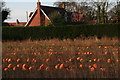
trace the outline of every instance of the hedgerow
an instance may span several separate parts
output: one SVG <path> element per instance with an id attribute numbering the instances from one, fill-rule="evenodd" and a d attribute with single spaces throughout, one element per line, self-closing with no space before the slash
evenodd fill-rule
<path id="1" fill-rule="evenodd" d="M 3 41 L 12 40 L 25 40 L 29 39 L 34 40 L 42 40 L 56 38 L 61 39 L 65 39 L 69 38 L 71 39 L 78 38 L 82 38 L 80 37 L 81 35 L 85 37 L 96 36 L 99 38 L 104 37 L 102 36 L 111 37 L 118 37 L 118 38 L 120 37 L 119 34 L 120 24 L 98 24 L 96 25 L 75 25 L 63 26 L 65 25 L 61 26 L 56 26 L 40 27 L 42 26 L 36 27 L 2 27 L 2 39 Z"/>

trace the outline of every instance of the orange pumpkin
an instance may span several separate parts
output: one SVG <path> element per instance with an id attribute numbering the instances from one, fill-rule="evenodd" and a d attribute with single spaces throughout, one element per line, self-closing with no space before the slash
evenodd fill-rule
<path id="1" fill-rule="evenodd" d="M 61 61 L 60 57 L 59 59 L 58 57 L 57 61 Z"/>
<path id="2" fill-rule="evenodd" d="M 5 60 L 7 63 L 8 59 L 8 58 L 6 58 Z"/>
<path id="3" fill-rule="evenodd" d="M 91 68 L 92 66 L 93 65 L 89 65 L 88 68 Z"/>
<path id="4" fill-rule="evenodd" d="M 94 61 L 98 60 L 96 59 L 96 58 L 92 60 Z"/>
<path id="5" fill-rule="evenodd" d="M 79 67 L 82 68 L 83 66 L 84 65 L 80 64 Z"/>
<path id="6" fill-rule="evenodd" d="M 111 59 L 108 59 L 107 62 L 110 63 L 111 61 Z"/>
<path id="7" fill-rule="evenodd" d="M 100 68 L 101 71 L 105 71 L 107 69 L 105 68 Z"/>
<path id="8" fill-rule="evenodd" d="M 69 60 L 70 62 L 74 60 L 72 59 L 71 57 Z"/>
<path id="9" fill-rule="evenodd" d="M 40 53 L 40 52 L 36 54 L 38 55 L 42 54 Z"/>
<path id="10" fill-rule="evenodd" d="M 22 68 L 22 64 L 17 64 L 17 67 Z"/>
<path id="11" fill-rule="evenodd" d="M 50 61 L 49 57 L 47 60 L 46 58 L 46 62 L 49 62 Z"/>
<path id="12" fill-rule="evenodd" d="M 80 62 L 84 60 L 82 59 L 81 57 Z"/>
<path id="13" fill-rule="evenodd" d="M 77 56 L 77 60 L 80 60 L 82 58 L 78 57 Z"/>
<path id="14" fill-rule="evenodd" d="M 89 54 L 94 54 L 90 52 Z"/>
<path id="15" fill-rule="evenodd" d="M 92 60 L 89 60 L 89 62 L 92 62 Z"/>
<path id="16" fill-rule="evenodd" d="M 46 71 L 50 71 L 50 67 L 46 67 L 45 71 L 46 69 Z"/>
<path id="17" fill-rule="evenodd" d="M 91 67 L 90 70 L 93 71 L 96 69 L 93 67 Z"/>
<path id="18" fill-rule="evenodd" d="M 32 70 L 33 68 L 33 66 L 31 66 L 27 69 Z"/>
<path id="19" fill-rule="evenodd" d="M 18 58 L 16 61 L 19 62 L 22 60 Z"/>
<path id="20" fill-rule="evenodd" d="M 10 64 L 6 67 L 11 68 L 14 66 L 11 64 Z"/>
<path id="21" fill-rule="evenodd" d="M 7 71 L 8 69 L 9 68 L 4 68 L 4 71 Z"/>
<path id="22" fill-rule="evenodd" d="M 58 64 L 54 67 L 57 69 L 59 68 L 60 64 Z"/>
<path id="23" fill-rule="evenodd" d="M 46 65 L 44 64 L 43 63 L 40 67 L 40 69 L 42 69 L 46 68 Z"/>
<path id="24" fill-rule="evenodd" d="M 29 57 L 26 61 L 29 62 L 30 62 L 30 61 Z"/>
<path id="25" fill-rule="evenodd" d="M 117 62 L 119 62 L 118 58 L 116 61 Z"/>
<path id="26" fill-rule="evenodd" d="M 28 66 L 27 64 L 23 64 L 22 68 L 23 70 L 27 70 Z"/>
<path id="27" fill-rule="evenodd" d="M 15 71 L 16 70 L 16 66 L 12 68 L 14 69 L 13 70 Z"/>
<path id="28" fill-rule="evenodd" d="M 4 62 L 7 60 L 3 59 L 1 60 Z"/>
<path id="29" fill-rule="evenodd" d="M 63 69 L 64 68 L 64 64 L 60 64 L 59 69 Z"/>
<path id="30" fill-rule="evenodd" d="M 90 52 L 87 52 L 87 54 L 90 54 Z"/>
<path id="31" fill-rule="evenodd" d="M 11 59 L 9 57 L 8 62 L 11 62 Z"/>
<path id="32" fill-rule="evenodd" d="M 100 62 L 100 59 L 97 59 L 98 62 Z"/>
<path id="33" fill-rule="evenodd" d="M 93 67 L 96 68 L 97 68 L 97 64 L 93 64 Z"/>
<path id="34" fill-rule="evenodd" d="M 104 52 L 105 56 L 108 52 L 106 52 L 108 51 Z"/>
<path id="35" fill-rule="evenodd" d="M 32 62 L 36 62 L 37 60 L 33 58 L 32 61 Z"/>

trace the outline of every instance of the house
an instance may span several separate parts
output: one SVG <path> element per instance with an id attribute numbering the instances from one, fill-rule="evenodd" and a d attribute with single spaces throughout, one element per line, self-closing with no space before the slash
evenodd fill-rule
<path id="1" fill-rule="evenodd" d="M 76 12 L 67 12 L 65 9 L 65 7 L 63 3 L 61 7 L 57 7 L 45 6 L 41 5 L 41 2 L 38 0 L 37 5 L 37 6 L 33 12 L 30 12 L 29 16 L 26 17 L 28 17 L 27 22 L 19 22 L 17 18 L 16 23 L 8 23 L 10 27 L 11 26 L 23 26 L 27 27 L 34 26 L 46 26 L 54 24 L 58 24 L 62 22 L 65 22 L 69 24 L 70 23 L 76 23 L 81 22 L 82 24 L 84 16 L 83 14 L 80 14 Z"/>
<path id="2" fill-rule="evenodd" d="M 66 11 L 64 8 L 60 8 L 56 7 L 45 6 L 41 5 L 41 4 L 38 0 L 37 4 L 37 8 L 34 10 L 35 11 L 30 13 L 28 22 L 25 24 L 26 27 L 31 26 L 47 26 L 51 24 L 52 24 L 52 18 L 57 14 L 58 16 L 59 14 L 59 16 L 64 18 Z M 56 14 L 54 14 L 55 12 Z M 53 17 L 51 17 L 52 15 Z"/>
<path id="3" fill-rule="evenodd" d="M 25 22 L 19 22 L 18 18 L 16 21 L 17 22 L 5 22 L 1 25 L 4 26 L 20 26 L 18 27 L 23 26 L 27 23 Z"/>
<path id="4" fill-rule="evenodd" d="M 84 23 L 83 22 L 84 15 L 82 14 L 77 13 L 73 12 L 67 12 L 64 7 L 65 7 L 64 4 L 60 7 L 62 8 L 57 7 L 45 6 L 41 5 L 41 4 L 38 0 L 37 5 L 37 7 L 34 12 L 32 12 L 30 13 L 28 22 L 25 24 L 26 27 L 31 26 L 47 26 L 51 24 L 54 24 L 54 20 L 56 24 L 57 23 L 64 21 L 67 23 L 70 23 L 75 22 L 73 23 L 78 22 Z"/>
<path id="5" fill-rule="evenodd" d="M 17 22 L 7 23 L 8 26 L 23 26 L 27 23 L 25 22 L 19 22 L 18 18 L 16 21 Z"/>

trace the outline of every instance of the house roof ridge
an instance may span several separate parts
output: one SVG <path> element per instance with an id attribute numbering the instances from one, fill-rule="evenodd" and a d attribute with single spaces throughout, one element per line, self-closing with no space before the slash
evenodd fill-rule
<path id="1" fill-rule="evenodd" d="M 41 10 L 45 16 L 46 16 L 49 21 L 50 19 L 45 12 L 41 9 Z"/>
<path id="2" fill-rule="evenodd" d="M 65 9 L 63 8 L 51 6 L 40 5 L 42 6 L 40 7 L 47 7 L 54 8 L 61 9 Z"/>

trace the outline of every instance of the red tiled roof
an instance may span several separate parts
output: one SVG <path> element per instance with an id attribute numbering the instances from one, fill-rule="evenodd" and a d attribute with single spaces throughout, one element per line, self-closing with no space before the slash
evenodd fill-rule
<path id="1" fill-rule="evenodd" d="M 21 22 L 18 24 L 15 23 L 17 22 L 12 22 L 14 23 L 7 23 L 11 26 L 21 25 L 25 25 L 27 23 L 25 22 Z"/>
<path id="2" fill-rule="evenodd" d="M 20 22 L 20 24 L 26 24 L 28 22 Z"/>
<path id="3" fill-rule="evenodd" d="M 7 23 L 10 25 L 16 25 L 16 23 Z"/>

